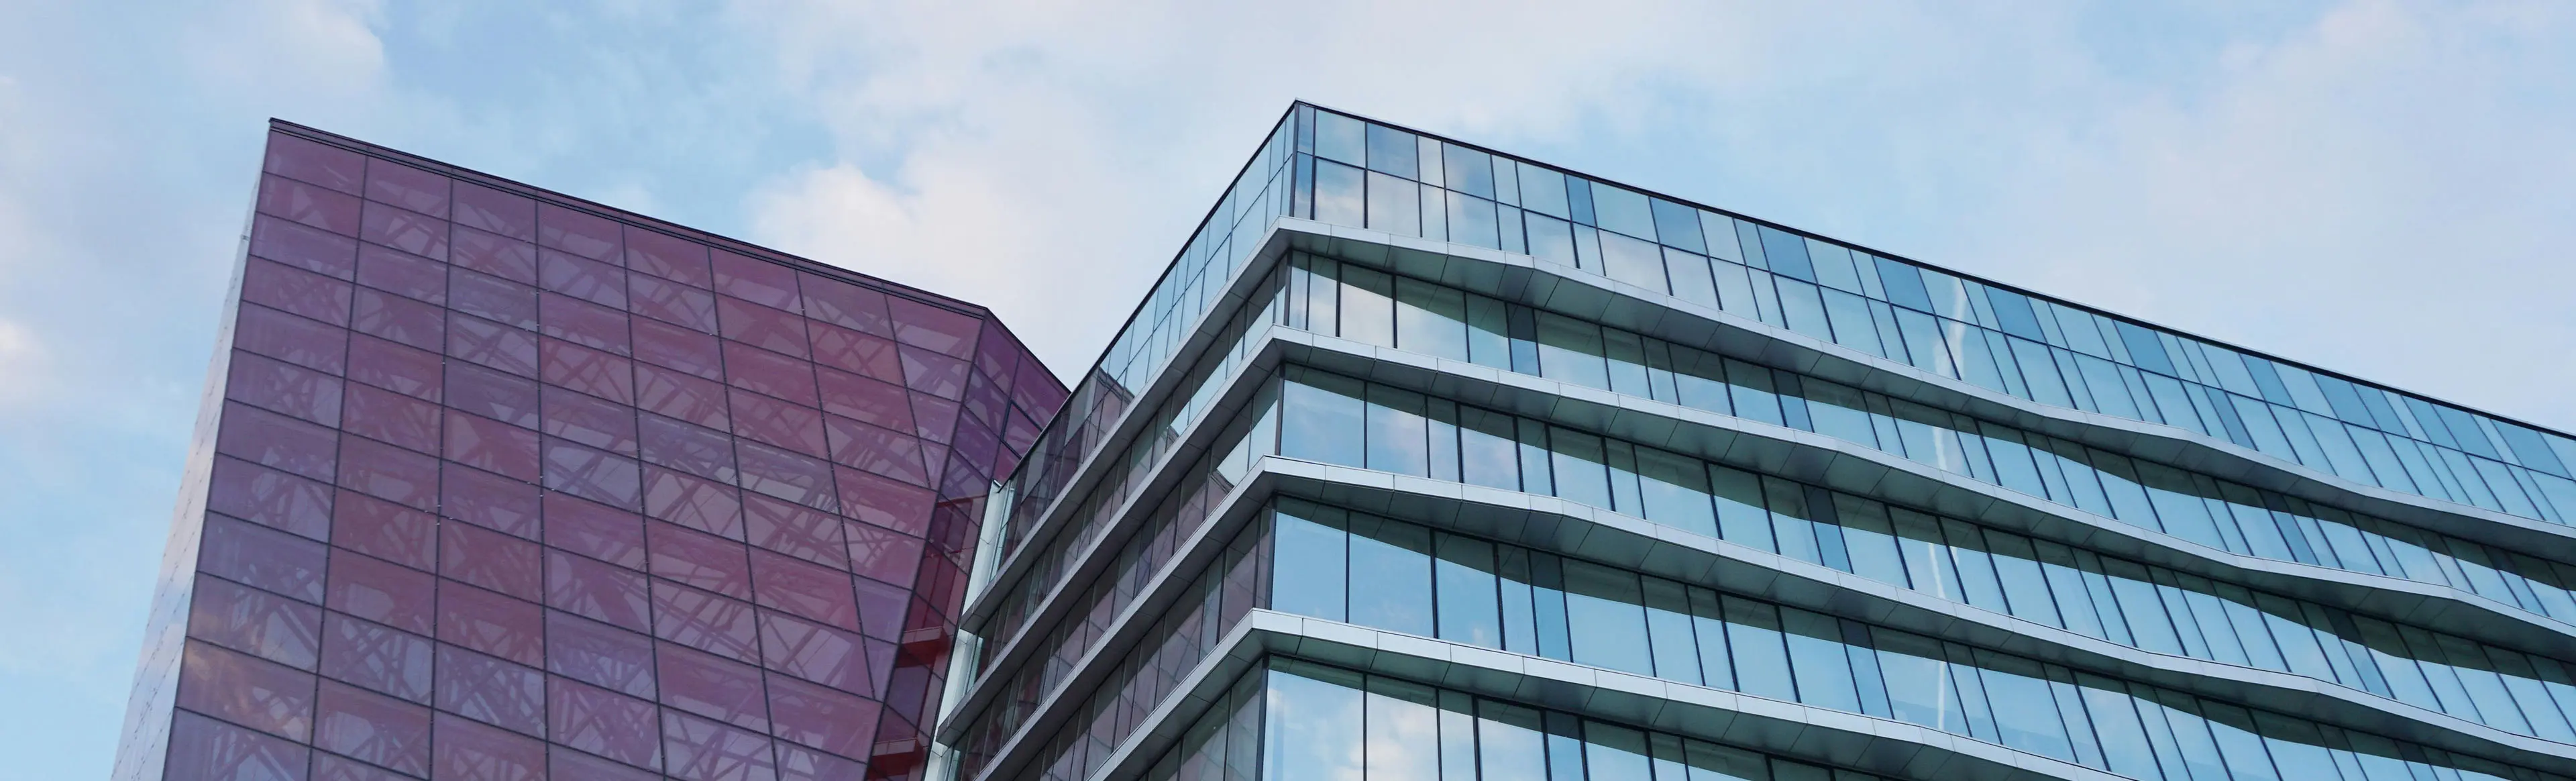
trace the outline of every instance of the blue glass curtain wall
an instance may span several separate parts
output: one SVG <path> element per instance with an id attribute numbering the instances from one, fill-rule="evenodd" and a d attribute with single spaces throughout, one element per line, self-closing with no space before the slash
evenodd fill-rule
<path id="1" fill-rule="evenodd" d="M 2423 750 L 2383 738 L 1876 626 L 1371 515 L 1283 499 L 1275 516 L 1271 593 L 1274 609 L 1906 722 L 2138 779 L 2368 779 L 2369 773 L 2338 774 L 2370 763 L 2392 768 Z M 1347 730 L 1360 719 L 1320 718 L 1310 712 L 1300 723 L 1309 731 Z M 2491 768 L 2496 775 L 2538 775 L 2526 769 Z"/>
<path id="2" fill-rule="evenodd" d="M 1167 750 L 1146 775 L 1147 781 L 1486 781 L 1877 781 L 1878 776 L 1798 762 L 1740 748 L 1551 711 L 1285 657 L 1275 657 L 1246 674 L 1219 703 L 1191 725 L 1181 743 Z"/>
<path id="3" fill-rule="evenodd" d="M 1152 622 L 1140 642 L 1123 658 L 1101 662 L 1115 667 L 1107 679 L 1086 693 L 1063 693 L 1061 672 L 1051 676 L 1018 675 L 1002 699 L 976 715 L 959 747 L 961 778 L 974 780 L 1043 703 L 1057 696 L 1081 696 L 1081 703 L 1070 719 L 1049 734 L 1026 737 L 1042 748 L 1028 773 L 1050 779 L 1087 779 L 1143 722 L 1145 717 L 1176 693 L 1184 675 L 1205 659 L 1223 637 L 1248 611 L 1267 602 L 1267 554 L 1259 549 L 1267 541 L 1259 533 L 1243 533 L 1229 544 L 1224 555 L 1181 589 L 1182 596 L 1159 614 L 1139 617 Z M 1075 656 L 1048 659 L 1045 666 L 1069 668 L 1089 647 L 1064 646 Z M 1117 616 L 1113 614 L 1085 618 L 1104 627 Z"/>
<path id="4" fill-rule="evenodd" d="M 2576 744 L 2576 673 L 2560 661 L 2384 620 L 1808 485 L 1297 366 L 1287 366 L 1278 392 L 1277 444 L 1254 442 L 1248 451 L 1554 496 L 1852 573 L 1903 588 L 2142 650 L 2302 675 L 2522 734 Z M 1413 623 L 1371 624 L 1406 631 L 1429 627 L 1427 610 Z M 1301 591 L 1282 591 L 1280 610 L 1307 612 L 1291 601 Z"/>
<path id="5" fill-rule="evenodd" d="M 1051 506 L 1076 469 L 1100 449 L 1108 434 L 1123 417 L 1131 400 L 1171 361 L 1238 269 L 1245 263 L 1274 218 L 1291 213 L 1292 123 L 1283 117 L 1182 248 L 1105 353 L 1074 388 L 1065 405 L 1047 425 L 1028 456 L 1004 484 L 1029 517 Z M 1027 541 L 1028 523 L 1016 515 L 1001 540 L 1003 557 L 1011 556 Z"/>
<path id="6" fill-rule="evenodd" d="M 1176 393 L 1149 413 L 1153 422 L 1120 453 L 1100 481 L 1075 500 L 1069 526 L 1052 544 L 1026 553 L 1032 560 L 1017 578 L 994 585 L 1005 593 L 982 630 L 987 658 L 1027 630 L 1030 614 L 1046 596 L 1060 586 L 1067 570 L 1112 528 L 1119 513 L 1180 444 L 1185 433 L 1211 410 L 1220 394 L 1248 360 L 1265 327 L 1278 320 L 1278 288 L 1282 274 L 1274 271 L 1258 290 L 1269 291 L 1253 297 L 1258 304 L 1246 307 L 1220 332 L 1223 336 L 1192 365 L 1185 393 Z M 1023 503 L 1015 506 L 1007 524 L 1024 529 L 1035 522 L 1035 504 Z M 1188 496 L 1207 487 L 1204 475 L 1176 495 Z M 1170 516 L 1175 507 L 1168 499 L 1161 516 Z M 1220 497 L 1230 483 L 1213 491 Z M 1137 561 L 1122 553 L 1125 564 Z"/>
<path id="7" fill-rule="evenodd" d="M 1291 216 L 1532 255 L 1660 294 L 1667 294 L 2030 401 L 2182 427 L 2362 483 L 2562 524 L 2576 522 L 2576 439 L 2328 375 L 1918 265 L 1803 236 L 1537 165 L 1326 111 L 1301 109 L 1297 121 L 1312 124 L 1318 143 L 1295 160 L 1301 189 Z M 1359 126 L 1368 144 L 1327 142 Z"/>
<path id="8" fill-rule="evenodd" d="M 1911 459 L 1960 476 L 2239 554 L 2404 578 L 2466 590 L 2535 614 L 2576 622 L 2576 567 L 2456 538 L 1858 389 L 1363 267 L 1302 255 L 1292 258 L 1278 308 L 1281 323 L 1323 334 L 1497 368 L 1813 432 Z"/>

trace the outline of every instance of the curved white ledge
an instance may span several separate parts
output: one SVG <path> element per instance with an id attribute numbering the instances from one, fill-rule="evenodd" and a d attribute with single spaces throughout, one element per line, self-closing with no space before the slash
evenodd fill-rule
<path id="1" fill-rule="evenodd" d="M 1189 582 L 1274 495 L 1301 497 L 1572 556 L 2053 663 L 2449 749 L 2561 772 L 2576 769 L 2576 747 L 2524 736 L 2305 676 L 2150 652 L 1995 613 L 1783 556 L 1546 496 L 1266 456 L 1145 588 L 1138 600 L 1120 612 L 1062 685 L 1043 695 L 1036 711 L 1016 732 L 1013 744 L 1047 734 L 1088 696 L 1066 697 L 1067 693 L 1090 691 L 1116 673 L 1116 664 L 1175 598 L 1173 586 Z M 943 740 L 953 742 L 1003 685 L 980 680 L 943 731 Z M 1628 674 L 1461 645 L 1470 651 L 1607 675 Z M 1422 642 L 1455 645 L 1399 633 L 1377 632 Z M 1689 689 L 1702 688 L 1649 677 L 1657 684 Z M 1810 712 L 1869 717 L 1798 706 Z"/>
<path id="2" fill-rule="evenodd" d="M 2562 649 L 2576 642 L 2576 626 L 2452 586 L 2235 553 L 1957 475 L 1886 452 L 1815 433 L 1487 367 L 1287 329 L 1274 329 L 1268 339 L 1285 344 L 1284 360 L 1594 432 L 1608 436 L 1936 512 L 2212 578 L 2296 596 L 2358 612 L 2525 649 Z"/>
<path id="3" fill-rule="evenodd" d="M 2304 675 L 2153 652 L 2014 617 L 1792 558 L 1559 499 L 1437 480 L 1270 457 L 1260 467 L 1278 495 L 1298 497 L 1561 554 L 1896 629 L 2010 653 L 2130 681 L 2135 681 L 2455 750 L 2566 772 L 2576 768 L 2576 746 L 2519 734 Z"/>
<path id="4" fill-rule="evenodd" d="M 1957 517 L 2406 623 L 2527 650 L 2563 648 L 2576 641 L 2576 627 L 2449 586 L 2238 554 L 2042 500 L 1823 435 L 1540 378 L 1274 326 L 1229 382 L 1223 398 L 1186 436 L 1083 557 L 1056 582 L 1024 625 L 1046 628 L 1076 606 L 1068 603 L 1115 558 L 1097 555 L 1124 541 L 1197 453 L 1201 453 L 1252 390 L 1242 377 L 1266 375 L 1280 360 L 1305 364 L 1797 479 L 1856 494 L 1900 501 Z M 1044 633 L 1018 633 L 1009 638 L 989 669 L 1013 669 L 1037 650 Z M 990 697 L 988 681 L 978 680 L 955 715 L 970 716 Z M 1688 536 L 1694 535 L 1603 511 L 1599 514 Z M 1399 476 L 1341 467 L 1323 467 L 1362 476 Z M 2003 649 L 2001 639 L 1982 643 Z"/>

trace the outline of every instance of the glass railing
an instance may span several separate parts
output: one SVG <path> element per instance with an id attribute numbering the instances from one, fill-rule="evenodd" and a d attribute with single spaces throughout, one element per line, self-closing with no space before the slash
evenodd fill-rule
<path id="1" fill-rule="evenodd" d="M 1085 695 L 1078 710 L 1052 734 L 1025 736 L 1043 748 L 1027 777 L 1085 779 L 1139 726 L 1144 716 L 1177 691 L 1184 675 L 1214 651 L 1222 636 L 1250 610 L 1266 602 L 1267 577 L 1262 568 L 1267 557 L 1256 552 L 1261 534 L 1241 533 L 1220 558 L 1181 589 L 1182 597 L 1158 616 L 1141 617 L 1153 622 L 1130 654 L 1116 661 L 1108 679 Z M 1061 677 L 1021 675 L 1003 697 L 974 717 L 959 745 L 961 779 L 978 779 L 990 761 L 1017 736 L 1040 704 L 1061 696 Z"/>
<path id="2" fill-rule="evenodd" d="M 1278 216 L 1290 213 L 1290 124 L 1283 118 L 1195 232 L 1096 365 L 1078 383 L 1065 406 L 1041 433 L 1030 455 L 1006 481 L 1019 500 L 1004 527 L 1000 554 L 1007 559 L 1026 543 L 1035 524 L 1052 507 L 1076 470 L 1099 450 L 1137 396 L 1175 356 L 1233 276 L 1251 256 L 1260 237 Z"/>
<path id="3" fill-rule="evenodd" d="M 1284 499 L 1274 515 L 1269 590 L 1274 610 L 1532 655 L 1907 723 L 2137 779 L 2369 779 L 2422 748 L 2307 720 L 1734 595 L 1532 550 L 1442 533 L 1401 521 Z M 1304 716 L 1298 726 L 1313 731 L 1344 729 L 1339 718 Z"/>
<path id="4" fill-rule="evenodd" d="M 1021 719 L 979 718 L 964 744 L 965 778 L 974 779 L 1013 737 L 1039 747 L 1024 776 L 1069 781 L 1090 778 L 1141 730 L 1251 606 L 1499 649 L 1903 722 L 2139 779 L 2395 779 L 2438 777 L 2552 779 L 2556 777 L 2303 719 L 1807 611 L 1359 513 L 1287 499 L 1230 543 L 1221 559 L 1182 588 L 1182 598 L 1160 616 L 1107 680 L 1083 694 L 1080 708 L 1046 735 L 1020 734 Z M 1292 761 L 1308 736 L 1366 729 L 1364 720 L 1310 713 L 1282 722 L 1301 734 L 1272 733 L 1262 772 L 1293 778 L 1316 766 Z M 1152 766 L 1210 761 L 1208 730 L 1256 728 L 1243 711 L 1221 706 L 1183 732 L 1180 743 Z M 1516 772 L 1559 767 L 1570 755 L 1547 754 Z M 1219 702 L 1246 692 L 1239 682 Z"/>
<path id="5" fill-rule="evenodd" d="M 1803 375 L 1722 357 L 1673 343 L 1350 264 L 1294 254 L 1277 309 L 1283 325 L 1379 346 L 1451 359 L 1817 433 L 1933 466 L 1949 473 L 2237 554 L 2398 577 L 2464 590 L 2531 613 L 2576 623 L 2576 567 L 2252 487 Z M 2410 447 L 2409 462 L 2444 470 L 2439 460 L 2421 461 Z"/>
<path id="6" fill-rule="evenodd" d="M 2554 523 L 2576 523 L 2576 439 L 2222 346 L 2071 305 L 1446 141 L 1324 110 L 1298 109 L 1298 182 L 1295 217 L 1532 255 L 2038 403 L 2178 426 L 2357 482 Z M 2435 472 L 2414 462 L 2424 458 L 2449 467 Z"/>
<path id="7" fill-rule="evenodd" d="M 1804 763 L 1741 748 L 1542 709 L 1286 657 L 1274 657 L 1245 674 L 1182 732 L 1179 741 L 1160 755 L 1143 777 L 1149 781 L 1233 779 L 1276 781 L 1833 781 L 1880 781 L 1877 776 Z"/>
<path id="8" fill-rule="evenodd" d="M 1004 528 L 1002 554 L 1015 554 L 1081 464 L 1092 457 L 1150 379 L 1164 370 L 1273 217 L 1285 215 L 1521 253 L 1699 303 L 2035 402 L 2181 427 L 2369 485 L 2562 524 L 2576 511 L 2576 439 L 2232 349 L 2072 305 L 1568 173 L 1548 166 L 1300 104 L 1276 126 L 1044 433 L 1029 458 L 1008 480 L 1020 499 Z"/>
<path id="9" fill-rule="evenodd" d="M 2576 621 L 2569 568 L 2551 562 L 1950 413 L 1804 376 L 1713 356 L 1691 348 L 1373 270 L 1299 254 L 1255 288 L 1255 297 L 1193 371 L 1187 395 L 1175 394 L 1157 414 L 1158 420 L 1080 505 L 1064 543 L 1050 546 L 999 603 L 977 669 L 987 669 L 1025 631 L 1040 600 L 1060 587 L 1070 563 L 1095 555 L 1115 556 L 1110 574 L 1067 596 L 1080 620 L 1061 622 L 1044 641 L 1044 663 L 1019 671 L 1049 691 L 1162 562 L 1172 540 L 1194 531 L 1233 482 L 1203 461 L 1170 492 L 1119 550 L 1094 552 L 1092 546 L 1202 416 L 1274 324 L 1521 372 L 1824 434 L 1899 455 L 1966 477 L 2235 553 L 2409 579 L 2461 589 L 2537 615 Z M 2435 677 L 2328 671 L 2322 655 L 2284 653 L 2251 639 L 2211 643 L 2097 621 L 2095 608 L 2061 611 L 2023 599 L 2021 611 L 2046 610 L 2050 624 L 2150 650 L 2306 674 L 2448 712 L 2473 713 L 2463 697 L 2414 696 Z M 1611 483 L 1639 488 L 1566 488 L 1602 498 L 1592 503 L 1717 536 L 1714 528 L 1616 498 L 1641 491 L 1656 497 L 1682 483 L 1710 491 L 1708 478 L 1672 476 L 1673 455 L 1642 447 L 1633 459 L 1609 441 Z M 1433 416 L 1452 428 L 1475 412 L 1384 388 L 1371 398 L 1413 400 L 1392 418 Z M 2396 630 L 2366 618 L 2313 620 L 2380 648 L 2404 648 Z M 2147 589 L 2195 577 L 2148 567 L 2131 585 Z M 1940 593 L 2010 614 L 2000 597 L 1979 602 L 1955 576 Z M 1528 489 L 1554 481 L 1487 476 L 1485 484 Z M 1434 472 L 1458 480 L 1460 467 L 1413 464 L 1395 471 Z M 2305 622 L 2321 605 L 2265 611 Z M 2168 620 L 2149 604 L 2128 610 L 2153 626 Z M 2027 553 L 2000 566 L 2042 570 Z M 1939 529 L 1910 537 L 1940 545 Z M 1526 422 L 1499 424 L 1507 440 Z M 1364 453 L 1337 462 L 1369 467 Z M 1816 548 L 1800 544 L 1808 560 L 1822 562 Z M 1454 446 L 1432 445 L 1420 452 L 1455 452 Z M 2553 722 L 2534 718 L 2525 735 Z M 2003 545 L 2029 551 L 2032 540 Z M 2253 606 L 2251 596 L 2226 601 Z"/>
<path id="10" fill-rule="evenodd" d="M 1931 596 L 2146 651 L 2300 675 L 2525 735 L 2576 744 L 2576 674 L 2557 660 L 2027 536 L 1553 425 L 1292 365 L 1281 373 L 1278 408 L 1247 411 L 1257 421 L 1242 457 L 1270 455 L 1453 481 L 1564 499 L 1847 572 Z M 1280 609 L 1308 613 L 1288 603 L 1294 594 L 1330 601 L 1339 590 L 1314 586 L 1282 591 Z M 1504 642 L 1508 627 L 1488 645 L 1544 655 L 1548 645 Z M 1386 627 L 1448 637 L 1426 623 Z M 1276 442 L 1259 441 L 1260 434 L 1276 431 Z"/>
<path id="11" fill-rule="evenodd" d="M 1129 443 L 1101 479 L 1073 504 L 1067 530 L 1059 534 L 1055 543 L 1030 553 L 1031 561 L 1014 579 L 994 585 L 1001 590 L 990 619 L 984 623 L 985 662 L 1019 636 L 1031 614 L 1066 577 L 1072 566 L 1093 554 L 1096 544 L 1114 528 L 1121 512 L 1174 452 L 1189 429 L 1208 413 L 1239 370 L 1245 366 L 1268 326 L 1278 319 L 1276 289 L 1280 275 L 1274 272 L 1249 305 L 1223 330 L 1220 345 L 1202 353 L 1185 386 L 1187 394 L 1176 393 L 1151 412 L 1153 423 Z"/>

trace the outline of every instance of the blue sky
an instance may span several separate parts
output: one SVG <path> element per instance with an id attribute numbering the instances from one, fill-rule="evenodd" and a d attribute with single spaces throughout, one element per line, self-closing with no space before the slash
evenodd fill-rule
<path id="1" fill-rule="evenodd" d="M 2576 12 L 2567 3 L 2119 3 L 1775 5 L 1704 2 L 1473 3 L 888 3 L 773 0 L 692 3 L 277 0 L 195 3 L 1 0 L 0 175 L 0 627 L 0 778 L 101 778 L 109 767 L 152 581 L 267 116 L 283 117 L 983 302 L 995 309 L 1063 374 L 1086 366 L 1287 101 L 1301 97 L 1782 222 L 2563 430 L 2576 429 L 2576 154 Z"/>

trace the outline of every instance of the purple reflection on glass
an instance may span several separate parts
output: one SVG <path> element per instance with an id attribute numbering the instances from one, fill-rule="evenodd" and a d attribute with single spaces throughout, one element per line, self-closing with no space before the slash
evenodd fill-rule
<path id="1" fill-rule="evenodd" d="M 304 601 L 317 603 L 322 601 L 326 549 L 318 542 L 216 515 L 208 515 L 205 522 L 198 566 L 201 571 Z"/>
<path id="2" fill-rule="evenodd" d="M 450 182 L 446 177 L 416 168 L 375 158 L 368 162 L 365 196 L 369 199 L 388 203 L 435 218 L 444 219 L 449 215 Z"/>
<path id="3" fill-rule="evenodd" d="M 330 614 L 327 621 L 321 668 L 323 676 L 415 702 L 430 702 L 433 677 L 433 644 L 428 639 L 343 615 Z"/>
<path id="4" fill-rule="evenodd" d="M 657 231 L 629 225 L 624 228 L 626 248 L 625 265 L 634 270 L 695 287 L 706 288 L 712 284 L 707 247 Z"/>
<path id="5" fill-rule="evenodd" d="M 236 322 L 235 347 L 332 374 L 342 373 L 347 355 L 349 334 L 342 329 L 266 307 L 245 304 L 240 307 Z"/>
<path id="6" fill-rule="evenodd" d="M 722 250 L 712 252 L 716 292 L 763 305 L 793 312 L 802 311 L 797 292 L 797 274 L 786 266 Z"/>
<path id="7" fill-rule="evenodd" d="M 214 462 L 207 509 L 315 539 L 328 539 L 333 491 L 325 484 L 229 457 L 217 457 Z"/>
<path id="8" fill-rule="evenodd" d="M 281 217 L 319 229 L 346 236 L 355 236 L 359 233 L 361 205 L 357 197 L 304 182 L 275 176 L 262 177 L 256 211 Z"/>
<path id="9" fill-rule="evenodd" d="M 587 259 L 620 262 L 622 254 L 621 226 L 612 219 L 550 203 L 543 203 L 539 209 L 539 242 L 542 247 L 562 251 Z"/>
<path id="10" fill-rule="evenodd" d="M 189 642 L 184 649 L 177 705 L 237 724 L 301 742 L 307 741 L 311 724 L 314 676 L 284 666 L 209 644 Z"/>
<path id="11" fill-rule="evenodd" d="M 641 766 L 658 766 L 661 745 L 657 710 L 651 702 L 632 698 L 591 686 L 561 679 L 549 681 L 550 736 L 558 744 Z"/>
<path id="12" fill-rule="evenodd" d="M 170 736 L 165 781 L 237 781 L 241 779 L 273 779 L 281 781 L 304 781 L 308 749 L 288 741 L 185 711 L 176 712 Z"/>
<path id="13" fill-rule="evenodd" d="M 270 132 L 262 168 L 265 172 L 294 178 L 350 194 L 358 193 L 365 166 L 365 158 L 358 152 L 312 140 L 276 132 Z"/>
<path id="14" fill-rule="evenodd" d="M 326 605 L 331 609 L 424 636 L 434 631 L 435 580 L 430 574 L 345 551 L 334 551 L 331 555 L 333 568 Z"/>
<path id="15" fill-rule="evenodd" d="M 189 607 L 188 636 L 302 670 L 312 671 L 318 659 L 322 611 L 317 607 L 225 581 L 200 576 Z"/>
<path id="16" fill-rule="evenodd" d="M 887 297 L 884 293 L 839 280 L 828 279 L 811 273 L 799 274 L 803 284 L 807 315 L 818 320 L 891 340 L 896 332 L 886 309 Z"/>
<path id="17" fill-rule="evenodd" d="M 448 259 L 449 225 L 443 220 L 376 202 L 368 202 L 362 208 L 362 224 L 359 236 L 363 240 L 436 261 L 444 261 Z"/>
<path id="18" fill-rule="evenodd" d="M 355 239 L 339 235 L 270 215 L 260 214 L 254 216 L 251 234 L 250 255 L 342 279 L 350 279 L 358 243 Z"/>
<path id="19" fill-rule="evenodd" d="M 458 225 L 532 243 L 536 239 L 534 201 L 471 183 L 460 182 L 455 185 L 454 196 L 455 211 L 453 218 Z"/>
<path id="20" fill-rule="evenodd" d="M 436 520 L 431 514 L 352 492 L 342 491 L 339 495 L 332 523 L 333 542 L 337 546 L 425 571 L 433 566 L 436 552 Z"/>
<path id="21" fill-rule="evenodd" d="M 410 774 L 424 774 L 429 770 L 430 711 L 423 707 L 325 680 L 319 693 L 314 746 Z"/>
<path id="22" fill-rule="evenodd" d="M 476 781 L 544 781 L 546 768 L 544 744 L 540 741 L 442 712 L 435 715 L 434 728 L 437 737 L 433 752 L 433 778 L 470 778 Z"/>

